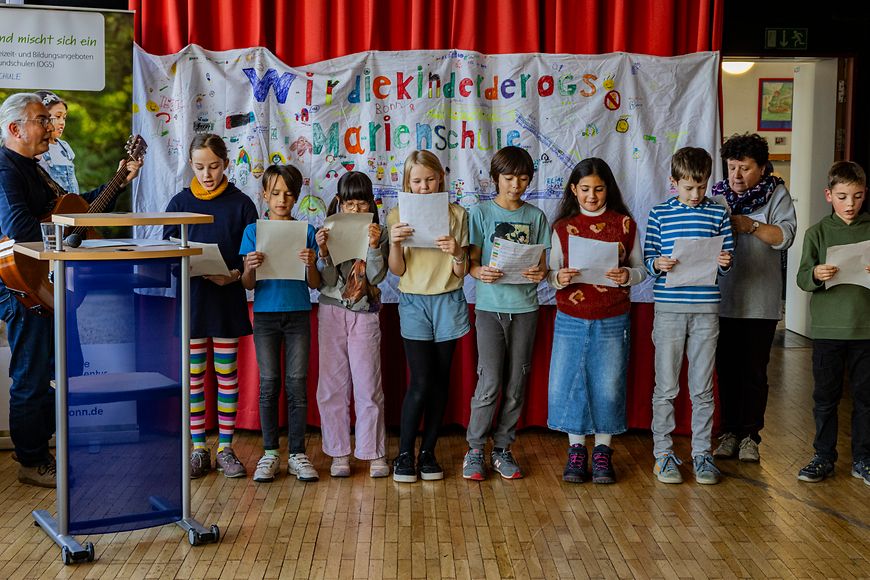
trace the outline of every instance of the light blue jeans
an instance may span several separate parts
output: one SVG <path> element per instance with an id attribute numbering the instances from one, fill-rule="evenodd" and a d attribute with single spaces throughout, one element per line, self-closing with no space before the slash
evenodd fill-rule
<path id="1" fill-rule="evenodd" d="M 626 431 L 626 380 L 630 340 L 630 325 L 629 314 L 601 319 L 584 319 L 571 316 L 559 311 L 556 316 L 550 365 L 548 399 L 548 426 L 552 429 L 578 435 L 595 434 L 618 434 Z"/>
<path id="2" fill-rule="evenodd" d="M 712 377 L 719 329 L 718 313 L 686 313 L 664 312 L 656 310 L 653 329 L 653 340 L 655 348 L 655 367 L 656 377 L 652 403 L 652 424 L 654 455 L 672 451 L 672 433 L 675 427 L 674 401 L 679 393 L 679 380 L 684 352 L 688 360 L 688 384 L 692 407 L 692 457 L 710 452 L 714 406 Z"/>

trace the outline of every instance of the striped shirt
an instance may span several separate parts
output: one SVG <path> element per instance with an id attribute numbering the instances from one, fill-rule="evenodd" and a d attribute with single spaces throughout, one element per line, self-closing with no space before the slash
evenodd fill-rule
<path id="1" fill-rule="evenodd" d="M 723 251 L 733 252 L 735 247 L 729 215 L 725 207 L 717 204 L 706 198 L 696 208 L 686 205 L 679 201 L 676 196 L 653 207 L 649 215 L 644 246 L 644 262 L 647 269 L 655 279 L 654 288 L 654 299 L 657 304 L 688 305 L 711 305 L 720 303 L 720 293 L 718 285 L 665 288 L 667 274 L 656 270 L 653 265 L 656 258 L 663 256 L 671 256 L 675 240 L 679 238 L 691 238 L 724 236 Z M 719 274 L 724 275 L 728 270 L 720 267 Z"/>

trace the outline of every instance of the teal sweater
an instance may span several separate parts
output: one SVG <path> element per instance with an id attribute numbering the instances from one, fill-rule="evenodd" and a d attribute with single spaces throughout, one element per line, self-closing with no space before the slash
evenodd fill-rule
<path id="1" fill-rule="evenodd" d="M 799 288 L 812 293 L 810 310 L 812 320 L 811 335 L 813 339 L 870 340 L 870 289 L 852 284 L 842 284 L 826 289 L 824 283 L 813 278 L 813 268 L 817 265 L 826 263 L 826 255 L 828 247 L 855 243 L 870 240 L 870 215 L 862 213 L 848 225 L 834 214 L 824 218 L 806 232 L 800 265 L 797 276 Z"/>

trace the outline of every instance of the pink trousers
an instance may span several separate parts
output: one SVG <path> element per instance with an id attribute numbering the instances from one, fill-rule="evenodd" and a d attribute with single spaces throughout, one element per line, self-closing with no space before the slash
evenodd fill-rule
<path id="1" fill-rule="evenodd" d="M 355 457 L 362 460 L 370 460 L 385 456 L 384 396 L 382 388 L 380 349 L 381 333 L 377 313 L 359 313 L 340 307 L 321 304 L 318 308 L 319 376 L 317 399 L 321 421 L 323 452 L 332 457 L 351 455 L 350 424 L 351 395 L 353 395 L 355 419 Z"/>

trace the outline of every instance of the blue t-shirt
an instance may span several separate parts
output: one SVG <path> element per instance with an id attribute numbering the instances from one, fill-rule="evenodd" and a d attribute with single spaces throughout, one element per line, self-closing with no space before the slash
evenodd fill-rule
<path id="1" fill-rule="evenodd" d="M 546 249 L 550 248 L 549 226 L 545 215 L 538 207 L 525 203 L 513 211 L 502 208 L 493 199 L 481 203 L 469 210 L 469 240 L 470 244 L 481 248 L 481 265 L 489 265 L 493 241 L 497 237 L 518 243 L 535 244 L 543 244 Z M 521 313 L 532 312 L 538 309 L 537 285 L 533 283 L 523 284 L 499 284 L 485 283 L 479 280 L 476 284 L 476 309 L 492 312 L 509 313 Z"/>
<path id="2" fill-rule="evenodd" d="M 253 312 L 277 312 L 310 311 L 311 307 L 309 290 L 305 281 L 269 279 L 256 281 Z M 244 232 L 239 254 L 243 256 L 248 253 L 256 250 L 256 222 L 247 226 Z M 315 228 L 308 224 L 306 248 L 316 250 Z"/>

